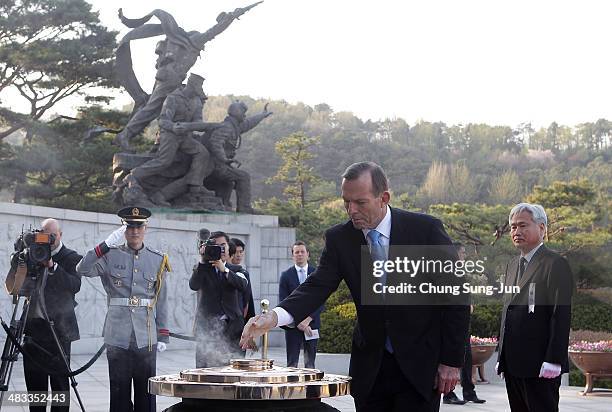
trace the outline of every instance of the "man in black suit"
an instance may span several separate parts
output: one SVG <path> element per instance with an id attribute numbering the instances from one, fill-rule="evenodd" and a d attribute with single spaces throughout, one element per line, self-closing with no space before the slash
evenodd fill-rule
<path id="1" fill-rule="evenodd" d="M 62 241 L 62 233 L 59 222 L 54 219 L 45 219 L 41 225 L 41 230 L 46 233 L 52 234 L 56 237 L 51 247 L 51 259 L 47 262 L 48 274 L 44 292 L 45 304 L 49 320 L 53 322 L 62 348 L 69 360 L 71 349 L 71 342 L 80 339 L 77 321 L 74 309 L 76 305 L 75 294 L 79 292 L 81 285 L 81 278 L 76 272 L 76 266 L 83 256 L 65 246 Z M 48 369 L 67 373 L 66 369 L 57 344 L 53 337 L 49 324 L 44 316 L 44 311 L 40 298 L 31 304 L 24 334 L 24 348 L 29 356 L 23 356 L 24 372 L 27 390 L 48 392 L 49 380 L 52 391 L 70 391 L 69 377 L 50 375 L 35 365 L 31 360 Z M 10 279 L 14 278 L 17 267 L 14 260 L 7 278 L 7 287 Z M 64 406 L 52 406 L 51 412 L 69 411 L 69 405 Z M 37 412 L 45 411 L 47 407 L 39 406 L 30 406 L 30 411 Z M 71 399 L 68 393 L 66 399 Z"/>
<path id="2" fill-rule="evenodd" d="M 547 217 L 542 205 L 522 203 L 512 209 L 509 216 L 510 232 L 513 244 L 522 253 L 508 264 L 504 280 L 505 285 L 517 285 L 521 289 L 518 293 L 506 295 L 502 315 L 497 372 L 504 375 L 511 411 L 516 412 L 539 412 L 558 411 L 560 375 L 569 371 L 568 356 L 568 347 L 571 316 L 571 302 L 574 286 L 572 273 L 567 260 L 557 253 L 545 247 L 543 241 L 547 227 Z"/>
<path id="3" fill-rule="evenodd" d="M 230 358 L 244 356 L 238 345 L 241 332 L 244 325 L 242 294 L 248 289 L 248 281 L 246 277 L 241 271 L 241 267 L 229 264 L 229 237 L 225 232 L 212 232 L 210 236 L 222 250 L 221 259 L 212 261 L 204 261 L 205 245 L 200 246 L 201 262 L 195 266 L 189 282 L 190 288 L 198 293 L 198 304 L 194 332 L 198 340 L 196 348 L 196 368 L 226 365 Z"/>
<path id="4" fill-rule="evenodd" d="M 252 318 L 244 328 L 241 343 L 243 347 L 252 346 L 254 338 L 273 327 L 299 323 L 323 303 L 338 286 L 341 280 L 345 281 L 349 288 L 357 309 L 357 321 L 353 336 L 350 373 L 352 377 L 351 390 L 358 411 L 439 411 L 440 393 L 447 393 L 454 388 L 459 378 L 459 370 L 463 363 L 469 320 L 469 307 L 465 305 L 440 306 L 426 305 L 375 305 L 362 302 L 362 292 L 368 293 L 367 284 L 362 286 L 362 246 L 369 247 L 372 257 L 370 262 L 381 259 L 375 258 L 382 248 L 395 245 L 450 245 L 451 242 L 439 220 L 427 215 L 409 212 L 389 207 L 390 194 L 386 176 L 381 167 L 372 162 L 361 162 L 349 166 L 342 176 L 342 196 L 350 221 L 333 227 L 325 233 L 325 245 L 317 270 L 286 299 L 269 313 Z M 368 273 L 368 267 L 363 267 L 364 273 Z"/>
<path id="5" fill-rule="evenodd" d="M 244 242 L 237 238 L 231 238 L 229 243 L 230 261 L 233 265 L 241 267 L 240 272 L 246 276 L 248 283 L 247 290 L 241 294 L 245 324 L 251 317 L 255 316 L 254 303 L 251 284 L 250 275 L 244 263 L 245 251 L 246 246 Z"/>
<path id="6" fill-rule="evenodd" d="M 304 349 L 304 364 L 306 368 L 314 368 L 318 338 L 311 338 L 313 335 L 313 330 L 318 331 L 320 327 L 320 314 L 323 308 L 321 307 L 308 316 L 295 328 L 285 328 L 285 333 L 287 360 L 287 366 L 292 367 L 297 367 L 299 360 L 299 353 L 302 345 Z M 310 274 L 315 271 L 315 267 L 308 265 L 309 252 L 305 243 L 301 241 L 296 241 L 292 247 L 292 258 L 294 262 L 294 266 L 281 273 L 279 285 L 279 302 L 288 297 L 299 285 L 303 283 Z M 312 339 L 305 339 L 308 337 Z"/>

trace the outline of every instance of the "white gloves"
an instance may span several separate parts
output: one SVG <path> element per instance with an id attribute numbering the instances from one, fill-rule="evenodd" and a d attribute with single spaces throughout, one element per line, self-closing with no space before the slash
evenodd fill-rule
<path id="1" fill-rule="evenodd" d="M 163 342 L 157 342 L 157 351 L 159 352 L 163 352 L 167 349 L 167 345 Z"/>
<path id="2" fill-rule="evenodd" d="M 561 365 L 549 363 L 547 362 L 543 362 L 540 372 L 539 377 L 543 378 L 547 378 L 550 379 L 558 377 L 561 373 Z"/>
<path id="3" fill-rule="evenodd" d="M 125 238 L 124 234 L 126 230 L 126 226 L 122 224 L 122 226 L 111 233 L 104 241 L 108 247 L 115 246 L 122 244 Z"/>

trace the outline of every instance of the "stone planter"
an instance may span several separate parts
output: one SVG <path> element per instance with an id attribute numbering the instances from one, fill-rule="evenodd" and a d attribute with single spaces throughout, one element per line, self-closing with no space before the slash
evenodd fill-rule
<path id="1" fill-rule="evenodd" d="M 595 378 L 612 378 L 612 352 L 599 352 L 577 351 L 569 351 L 569 355 L 571 360 L 581 372 L 585 375 L 586 381 L 586 385 L 584 391 L 580 393 L 585 396 L 593 391 L 593 383 Z"/>
<path id="2" fill-rule="evenodd" d="M 472 365 L 473 375 L 477 369 L 480 380 L 478 380 L 483 383 L 488 383 L 484 375 L 484 365 L 489 358 L 493 355 L 495 351 L 496 345 L 481 345 L 471 344 L 472 361 Z M 473 382 L 479 382 L 473 376 Z"/>

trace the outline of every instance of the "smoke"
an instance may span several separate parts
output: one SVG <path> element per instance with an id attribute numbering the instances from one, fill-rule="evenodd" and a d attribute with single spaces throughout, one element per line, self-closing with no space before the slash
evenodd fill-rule
<path id="1" fill-rule="evenodd" d="M 228 366 L 230 359 L 238 358 L 244 358 L 244 353 L 239 346 L 239 335 L 235 338 L 236 332 L 229 329 L 233 322 L 228 323 L 224 320 L 216 319 L 212 317 L 196 320 L 195 335 L 197 339 L 196 346 L 196 367 L 207 367 Z"/>

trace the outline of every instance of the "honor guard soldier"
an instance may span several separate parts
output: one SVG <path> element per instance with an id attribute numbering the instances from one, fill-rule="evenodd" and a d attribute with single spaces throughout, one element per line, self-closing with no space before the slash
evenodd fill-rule
<path id="1" fill-rule="evenodd" d="M 152 213 L 145 208 L 125 207 L 117 213 L 122 220 L 122 226 L 111 234 L 108 238 L 86 254 L 77 267 L 78 273 L 88 277 L 100 276 L 104 288 L 107 294 L 108 309 L 103 332 L 104 340 L 107 347 L 110 387 L 110 411 L 115 412 L 131 411 L 138 412 L 155 412 L 155 396 L 148 394 L 148 378 L 156 374 L 156 351 L 163 352 L 169 339 L 169 331 L 167 327 L 167 289 L 164 284 L 165 273 L 170 271 L 168 256 L 143 244 L 148 219 Z M 132 381 L 134 389 L 134 400 L 132 405 L 131 394 Z"/>

